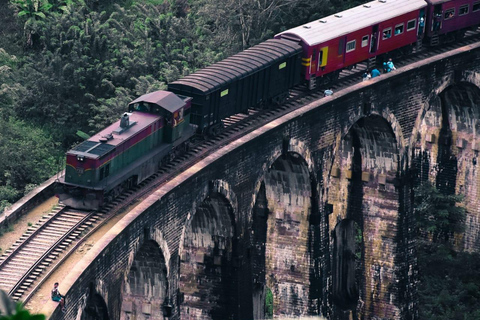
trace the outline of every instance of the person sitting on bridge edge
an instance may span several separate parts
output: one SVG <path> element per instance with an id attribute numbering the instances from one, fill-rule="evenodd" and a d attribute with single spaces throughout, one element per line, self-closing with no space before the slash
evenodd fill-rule
<path id="1" fill-rule="evenodd" d="M 54 282 L 54 286 L 52 290 L 51 295 L 53 301 L 59 302 L 63 312 L 64 310 L 65 312 L 65 300 L 64 296 L 60 294 L 58 287 L 59 283 L 57 281 L 55 284 Z"/>
<path id="2" fill-rule="evenodd" d="M 370 79 L 372 77 L 370 72 L 369 71 L 365 71 L 365 72 L 362 77 L 363 77 L 362 81 L 366 81 Z"/>
<path id="3" fill-rule="evenodd" d="M 371 78 L 373 78 L 381 75 L 380 71 L 378 69 L 374 68 L 373 70 L 372 68 L 371 74 Z"/>
<path id="4" fill-rule="evenodd" d="M 325 96 L 329 96 L 333 95 L 333 90 L 330 88 L 326 89 L 324 92 L 324 96 L 327 97 Z"/>
<path id="5" fill-rule="evenodd" d="M 392 72 L 390 71 L 396 70 L 396 69 L 393 63 L 392 58 L 389 58 L 388 62 L 384 62 L 384 71 L 387 73 Z"/>

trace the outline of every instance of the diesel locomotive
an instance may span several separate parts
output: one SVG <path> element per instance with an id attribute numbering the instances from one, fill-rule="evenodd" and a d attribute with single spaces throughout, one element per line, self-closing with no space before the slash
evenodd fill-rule
<path id="1" fill-rule="evenodd" d="M 67 152 L 65 175 L 58 180 L 60 202 L 75 208 L 96 210 L 123 191 L 141 182 L 151 175 L 179 149 L 187 149 L 189 140 L 195 133 L 214 134 L 222 127 L 222 119 L 237 113 L 246 112 L 250 108 L 282 102 L 288 95 L 289 89 L 304 82 L 313 90 L 321 80 L 335 80 L 341 70 L 365 61 L 375 64 L 375 58 L 400 50 L 406 52 L 422 43 L 433 46 L 462 37 L 466 30 L 480 26 L 480 0 L 377 0 L 282 32 L 271 39 L 169 84 L 168 91 L 159 91 L 143 95 L 129 104 L 128 110 L 118 121 Z"/>

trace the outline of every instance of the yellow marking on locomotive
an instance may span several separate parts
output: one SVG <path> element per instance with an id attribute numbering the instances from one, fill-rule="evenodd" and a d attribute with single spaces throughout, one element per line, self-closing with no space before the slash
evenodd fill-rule
<path id="1" fill-rule="evenodd" d="M 302 58 L 302 65 L 305 66 L 310 66 L 311 64 L 311 57 L 307 58 Z"/>
<path id="2" fill-rule="evenodd" d="M 279 65 L 279 69 L 282 69 L 286 67 L 287 63 L 288 62 L 284 62 Z"/>
<path id="3" fill-rule="evenodd" d="M 224 89 L 221 93 L 221 97 L 228 95 L 229 91 L 227 88 L 225 91 Z"/>

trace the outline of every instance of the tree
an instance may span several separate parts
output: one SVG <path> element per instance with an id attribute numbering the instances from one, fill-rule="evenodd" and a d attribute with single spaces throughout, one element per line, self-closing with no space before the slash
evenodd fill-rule
<path id="1" fill-rule="evenodd" d="M 465 208 L 458 204 L 464 199 L 462 195 L 450 195 L 442 193 L 434 187 L 431 183 L 427 182 L 420 186 L 415 191 L 415 206 L 414 211 L 417 222 L 417 226 L 420 236 L 431 239 L 435 244 L 438 240 L 447 243 L 455 233 L 463 232 L 465 228 L 464 224 L 466 215 Z"/>
<path id="2" fill-rule="evenodd" d="M 417 243 L 419 284 L 417 285 L 419 302 L 419 319 L 426 320 L 434 319 L 439 320 L 449 320 L 480 319 L 480 308 L 478 304 L 480 297 L 480 257 L 478 253 L 456 252 L 449 240 L 452 238 L 453 234 L 464 231 L 465 209 L 459 204 L 463 198 L 458 195 L 445 195 L 427 182 L 415 190 L 414 208 L 419 236 Z"/>

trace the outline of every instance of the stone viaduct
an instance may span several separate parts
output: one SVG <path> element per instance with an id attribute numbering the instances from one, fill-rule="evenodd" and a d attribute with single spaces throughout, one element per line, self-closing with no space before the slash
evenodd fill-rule
<path id="1" fill-rule="evenodd" d="M 264 319 L 265 315 L 284 316 L 322 315 L 330 319 L 417 319 L 416 292 L 417 279 L 412 201 L 412 189 L 421 179 L 430 180 L 446 190 L 464 194 L 467 211 L 466 232 L 456 237 L 458 247 L 468 251 L 479 250 L 479 211 L 480 174 L 477 165 L 480 146 L 480 42 L 430 58 L 366 82 L 359 83 L 276 120 L 224 147 L 166 184 L 130 212 L 97 243 L 62 283 L 62 292 L 68 291 L 68 309 L 63 314 L 53 302 L 45 306 L 44 312 L 53 319 L 239 319 L 243 320 Z"/>

